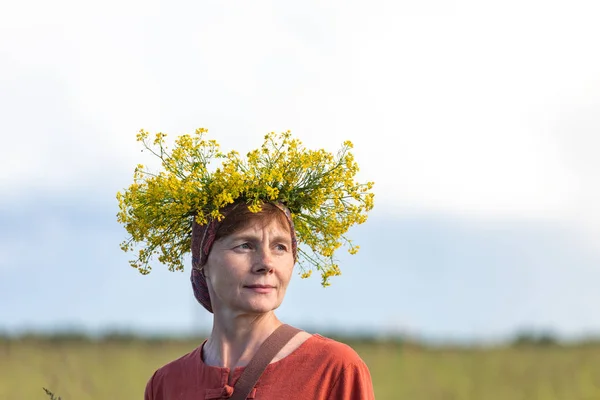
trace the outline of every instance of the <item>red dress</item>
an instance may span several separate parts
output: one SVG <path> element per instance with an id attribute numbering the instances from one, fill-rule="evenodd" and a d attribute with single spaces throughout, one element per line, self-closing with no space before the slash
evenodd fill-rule
<path id="1" fill-rule="evenodd" d="M 351 347 L 315 333 L 290 354 L 282 359 L 268 365 L 248 399 L 265 400 L 292 400 L 296 399 L 309 400 L 329 399 L 336 400 L 373 400 L 374 395 L 370 373 L 365 363 Z M 232 377 L 232 382 L 228 382 L 229 368 L 209 366 L 204 363 L 201 356 L 203 344 L 181 358 L 167 364 L 156 371 L 148 382 L 145 391 L 145 400 L 206 400 L 229 399 L 233 391 L 232 387 L 240 376 L 244 367 L 235 368 Z"/>

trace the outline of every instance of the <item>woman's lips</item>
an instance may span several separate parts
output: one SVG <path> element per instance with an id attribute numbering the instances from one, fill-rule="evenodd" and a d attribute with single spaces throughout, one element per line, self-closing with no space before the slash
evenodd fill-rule
<path id="1" fill-rule="evenodd" d="M 249 286 L 245 286 L 245 288 L 249 289 L 257 293 L 270 293 L 274 288 L 273 286 L 265 285 L 247 285 Z"/>

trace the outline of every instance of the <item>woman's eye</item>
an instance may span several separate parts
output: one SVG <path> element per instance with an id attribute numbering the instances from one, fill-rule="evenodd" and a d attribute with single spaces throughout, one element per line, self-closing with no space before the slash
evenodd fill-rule
<path id="1" fill-rule="evenodd" d="M 277 250 L 281 251 L 285 251 L 287 250 L 287 246 L 286 246 L 282 244 L 279 244 L 276 246 Z"/>
<path id="2" fill-rule="evenodd" d="M 250 247 L 249 243 L 243 243 L 239 245 L 238 248 L 243 249 L 250 249 Z"/>

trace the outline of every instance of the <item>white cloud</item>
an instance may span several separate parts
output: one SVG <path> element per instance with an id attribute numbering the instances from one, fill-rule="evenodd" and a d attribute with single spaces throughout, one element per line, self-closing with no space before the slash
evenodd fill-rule
<path id="1" fill-rule="evenodd" d="M 257 146 L 266 131 L 291 129 L 309 146 L 325 146 L 333 150 L 345 139 L 354 140 L 363 178 L 377 181 L 378 204 L 397 211 L 421 209 L 470 215 L 571 218 L 576 210 L 592 210 L 592 199 L 598 199 L 594 181 L 599 163 L 591 154 L 587 136 L 576 146 L 565 148 L 563 139 L 555 133 L 563 115 L 582 105 L 582 90 L 589 99 L 600 96 L 596 73 L 600 67 L 600 55 L 593 51 L 600 29 L 594 18 L 596 3 L 507 2 L 495 5 L 464 1 L 444 2 L 301 3 L 290 6 L 274 2 L 231 3 L 163 2 L 108 2 L 92 9 L 80 3 L 64 1 L 50 7 L 42 2 L 13 4 L 12 16 L 2 18 L 0 104 L 8 113 L 2 124 L 4 140 L 10 149 L 0 163 L 0 184 L 18 196 L 32 187 L 61 191 L 94 186 L 125 186 L 140 155 L 133 137 L 139 128 L 169 132 L 174 135 L 205 125 L 222 141 L 225 148 Z M 569 123 L 595 127 L 596 117 L 592 114 Z M 584 167 L 571 160 L 587 160 Z"/>
<path id="2" fill-rule="evenodd" d="M 600 146 L 600 97 L 596 91 L 591 93 L 587 90 L 582 90 L 578 95 L 578 102 L 567 107 L 557 117 L 553 132 L 560 142 L 566 163 L 573 172 L 575 185 L 572 195 L 573 201 L 569 210 L 569 218 L 583 228 L 582 236 L 594 249 L 600 249 L 600 212 L 597 207 L 600 202 L 600 158 L 597 153 Z"/>

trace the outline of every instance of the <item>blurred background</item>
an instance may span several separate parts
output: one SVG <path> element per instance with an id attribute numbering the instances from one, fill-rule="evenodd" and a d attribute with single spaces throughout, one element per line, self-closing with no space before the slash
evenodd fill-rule
<path id="1" fill-rule="evenodd" d="M 357 350 L 371 368 L 377 399 L 600 399 L 600 213 L 597 206 L 600 200 L 600 54 L 597 50 L 600 6 L 595 1 L 377 1 L 231 2 L 135 0 L 94 2 L 25 0 L 0 5 L 0 138 L 0 399 L 43 399 L 45 386 L 66 400 L 141 398 L 146 381 L 156 368 L 196 347 L 209 332 L 213 319 L 193 298 L 188 275 L 158 266 L 147 277 L 128 266 L 129 255 L 118 248 L 127 233 L 116 221 L 116 193 L 131 184 L 135 165 L 151 161 L 134 139 L 140 129 L 177 136 L 204 126 L 225 150 L 247 151 L 260 145 L 265 132 L 290 130 L 308 147 L 336 151 L 344 140 L 353 141 L 362 181 L 375 181 L 375 207 L 367 223 L 349 232 L 362 249 L 356 256 L 339 253 L 342 275 L 324 290 L 316 277 L 304 281 L 296 274 L 278 316 L 287 323 L 347 342 Z"/>

